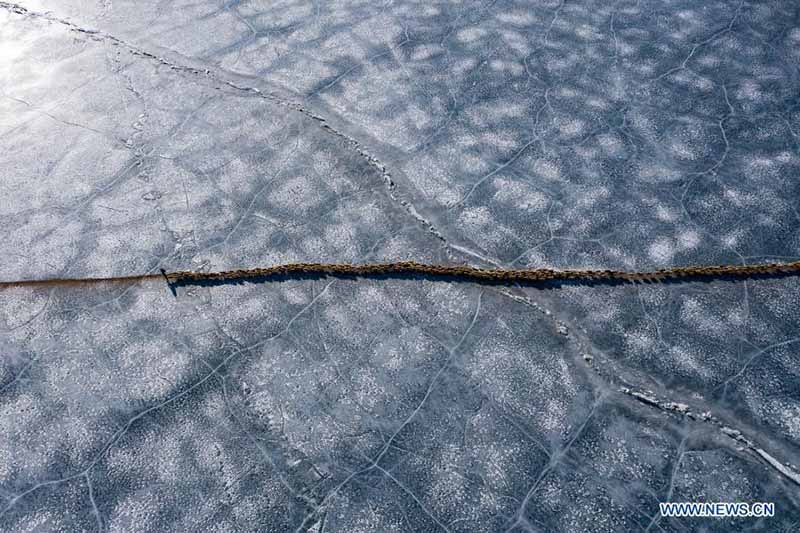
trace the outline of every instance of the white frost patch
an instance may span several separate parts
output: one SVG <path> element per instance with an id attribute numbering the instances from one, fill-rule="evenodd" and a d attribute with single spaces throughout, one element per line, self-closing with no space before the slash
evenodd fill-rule
<path id="1" fill-rule="evenodd" d="M 558 128 L 561 134 L 567 136 L 575 137 L 581 134 L 586 130 L 586 124 L 583 120 L 571 118 L 562 121 L 558 124 Z"/>
<path id="2" fill-rule="evenodd" d="M 522 451 L 516 443 L 503 440 L 501 448 L 500 443 L 492 441 L 485 445 L 477 446 L 474 454 L 478 457 L 483 468 L 482 474 L 489 486 L 504 489 L 509 485 L 509 476 L 514 470 L 513 466 L 518 455 Z"/>
<path id="3" fill-rule="evenodd" d="M 533 171 L 537 174 L 547 179 L 553 180 L 557 180 L 561 178 L 561 171 L 559 165 L 552 161 L 540 159 L 534 163 Z"/>
<path id="4" fill-rule="evenodd" d="M 270 194 L 269 200 L 274 203 L 281 206 L 288 206 L 305 211 L 317 206 L 322 200 L 322 196 L 321 192 L 317 186 L 309 181 L 305 176 L 297 176 L 288 179 L 278 188 Z"/>
<path id="5" fill-rule="evenodd" d="M 9 476 L 11 473 L 11 467 L 13 459 L 9 446 L 3 446 L 0 450 L 0 482 L 5 484 L 8 480 Z"/>
<path id="6" fill-rule="evenodd" d="M 513 75 L 521 75 L 524 70 L 523 65 L 518 62 L 512 61 L 507 61 L 495 59 L 489 62 L 489 65 L 492 70 L 500 72 L 506 72 Z"/>
<path id="7" fill-rule="evenodd" d="M 575 28 L 574 33 L 579 37 L 584 40 L 596 40 L 600 37 L 597 31 L 591 26 L 584 24 Z"/>
<path id="8" fill-rule="evenodd" d="M 582 208 L 590 208 L 596 205 L 597 202 L 608 197 L 610 192 L 606 186 L 592 188 L 587 191 L 579 195 L 576 204 Z"/>
<path id="9" fill-rule="evenodd" d="M 686 371 L 691 375 L 694 375 L 704 377 L 708 377 L 709 373 L 708 369 L 703 367 L 698 361 L 698 354 L 690 352 L 687 348 L 680 346 L 674 346 L 670 349 L 669 354 L 677 367 Z"/>
<path id="10" fill-rule="evenodd" d="M 568 366 L 559 353 L 535 350 L 529 345 L 530 341 L 516 338 L 500 339 L 492 345 L 481 345 L 465 365 L 466 369 L 481 385 L 482 390 L 489 394 L 501 405 L 506 406 L 519 416 L 530 417 L 542 431 L 554 433 L 564 428 L 570 399 L 577 393 L 576 385 Z M 530 388 L 531 383 L 537 384 L 535 389 Z"/>
<path id="11" fill-rule="evenodd" d="M 721 241 L 725 246 L 731 249 L 735 249 L 738 244 L 742 234 L 741 230 L 734 230 L 725 235 L 722 236 Z"/>
<path id="12" fill-rule="evenodd" d="M 300 286 L 295 286 L 291 287 L 285 288 L 280 292 L 285 299 L 285 301 L 293 305 L 303 305 L 309 303 L 309 292 Z"/>
<path id="13" fill-rule="evenodd" d="M 506 130 L 496 130 L 481 134 L 480 138 L 482 142 L 490 145 L 504 151 L 510 151 L 515 149 L 518 145 L 516 137 L 512 131 Z"/>
<path id="14" fill-rule="evenodd" d="M 364 503 L 360 501 L 352 503 L 338 495 L 330 511 L 331 515 L 336 517 L 337 522 L 346 524 L 343 530 L 353 533 L 369 533 L 377 531 L 389 533 L 398 533 L 406 530 L 404 523 L 393 517 L 389 518 L 381 511 L 380 507 L 369 502 Z"/>
<path id="15" fill-rule="evenodd" d="M 793 405 L 787 406 L 779 411 L 778 416 L 781 424 L 785 430 L 796 442 L 800 442 L 800 405 L 794 403 Z"/>
<path id="16" fill-rule="evenodd" d="M 644 165 L 639 169 L 638 176 L 644 181 L 652 183 L 662 183 L 674 181 L 680 177 L 680 174 L 673 169 L 663 165 L 655 164 L 647 164 L 649 165 Z"/>
<path id="17" fill-rule="evenodd" d="M 347 225 L 330 225 L 325 230 L 325 237 L 324 241 L 326 245 L 333 245 L 334 250 L 338 252 L 342 258 L 347 258 L 351 260 L 359 255 L 358 250 L 359 246 L 357 232 L 355 227 Z"/>
<path id="18" fill-rule="evenodd" d="M 426 299 L 433 308 L 437 310 L 437 314 L 444 311 L 449 315 L 448 320 L 464 321 L 471 317 L 475 307 L 475 303 L 474 296 L 472 295 L 460 285 L 445 283 L 434 283 L 426 295 Z"/>
<path id="19" fill-rule="evenodd" d="M 678 218 L 678 214 L 675 210 L 663 205 L 664 204 L 660 204 L 656 206 L 656 219 L 666 222 L 673 222 Z"/>
<path id="20" fill-rule="evenodd" d="M 483 205 L 479 207 L 469 208 L 464 210 L 459 217 L 459 223 L 472 228 L 481 228 L 491 223 L 493 220 L 489 209 Z"/>
<path id="21" fill-rule="evenodd" d="M 676 251 L 674 243 L 671 239 L 664 237 L 660 237 L 648 247 L 648 255 L 653 261 L 660 265 L 666 265 L 672 263 Z"/>
<path id="22" fill-rule="evenodd" d="M 678 234 L 678 243 L 679 247 L 683 250 L 689 250 L 697 248 L 701 241 L 700 235 L 694 230 L 687 230 Z"/>
<path id="23" fill-rule="evenodd" d="M 455 511 L 457 506 L 465 500 L 467 488 L 465 477 L 456 471 L 461 463 L 461 452 L 459 448 L 451 444 L 441 450 L 439 459 L 434 463 L 433 472 L 434 479 L 427 491 L 430 498 L 439 513 L 446 513 Z"/>
<path id="24" fill-rule="evenodd" d="M 669 144 L 669 149 L 674 155 L 680 159 L 687 160 L 691 160 L 695 159 L 695 155 L 692 150 L 687 143 L 677 139 L 673 138 Z"/>
<path id="25" fill-rule="evenodd" d="M 443 53 L 444 49 L 440 45 L 424 44 L 414 47 L 413 51 L 410 56 L 411 59 L 415 61 L 425 61 Z"/>
<path id="26" fill-rule="evenodd" d="M 598 136 L 598 143 L 607 155 L 619 155 L 623 152 L 624 144 L 618 135 L 606 133 Z"/>
<path id="27" fill-rule="evenodd" d="M 642 355 L 648 352 L 654 345 L 656 341 L 655 337 L 648 332 L 646 327 L 627 331 L 624 334 L 624 340 L 626 347 L 626 351 L 630 351 L 638 355 Z"/>
<path id="28" fill-rule="evenodd" d="M 129 388 L 128 393 L 131 398 L 153 399 L 165 396 L 179 383 L 184 374 L 190 367 L 191 359 L 187 354 L 173 349 L 160 340 L 153 339 L 148 341 L 140 341 L 124 348 L 119 353 L 117 362 L 120 372 L 126 377 L 122 381 Z"/>
<path id="29" fill-rule="evenodd" d="M 494 199 L 510 207 L 526 210 L 541 210 L 547 207 L 548 203 L 548 197 L 539 191 L 531 190 L 527 184 L 517 181 L 500 178 L 495 178 L 492 183 L 497 191 L 494 196 Z"/>
<path id="30" fill-rule="evenodd" d="M 682 303 L 680 311 L 681 320 L 686 324 L 704 333 L 713 335 L 719 338 L 724 338 L 731 334 L 729 329 L 723 320 L 704 305 L 703 302 L 695 298 L 688 298 Z"/>
<path id="31" fill-rule="evenodd" d="M 483 37 L 487 34 L 487 31 L 481 28 L 475 27 L 471 27 L 460 30 L 456 34 L 456 39 L 463 43 L 470 43 L 475 41 Z"/>
<path id="32" fill-rule="evenodd" d="M 499 21 L 511 25 L 528 26 L 538 21 L 538 18 L 532 10 L 513 10 L 515 11 L 510 11 L 498 13 L 495 17 Z"/>
<path id="33" fill-rule="evenodd" d="M 744 208 L 755 204 L 758 202 L 758 198 L 755 194 L 741 191 L 727 187 L 724 192 L 724 197 L 732 203 L 738 208 Z M 770 166 L 771 162 L 768 161 L 765 163 Z"/>
<path id="34" fill-rule="evenodd" d="M 751 80 L 746 80 L 740 85 L 739 89 L 736 93 L 736 96 L 741 99 L 745 99 L 754 101 L 758 101 L 762 99 L 762 94 L 759 83 L 755 80 L 749 79 Z"/>
<path id="35" fill-rule="evenodd" d="M 110 533 L 121 533 L 129 531 L 128 525 L 133 524 L 142 530 L 153 530 L 159 514 L 159 509 L 165 506 L 164 502 L 160 502 L 161 496 L 154 491 L 138 491 L 122 497 L 117 501 L 108 518 Z"/>
<path id="36" fill-rule="evenodd" d="M 475 58 L 468 57 L 455 60 L 450 68 L 451 75 L 462 76 L 468 72 L 476 67 L 478 62 Z"/>

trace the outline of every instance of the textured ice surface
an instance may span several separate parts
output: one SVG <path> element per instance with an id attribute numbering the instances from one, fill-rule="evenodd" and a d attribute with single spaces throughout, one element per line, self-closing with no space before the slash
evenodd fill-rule
<path id="1" fill-rule="evenodd" d="M 743 263 L 800 258 L 800 6 L 795 2 L 512 2 L 132 1 L 35 0 L 0 4 L 0 276 L 2 280 L 135 274 L 160 269 L 218 270 L 297 261 L 361 262 L 400 259 L 501 266 L 649 269 L 688 264 Z M 428 280 L 297 279 L 271 283 L 183 287 L 174 296 L 162 283 L 6 290 L 0 293 L 0 529 L 7 531 L 793 531 L 800 527 L 800 280 L 786 279 L 629 286 L 492 287 Z M 775 501 L 776 518 L 736 520 L 660 519 L 658 501 Z"/>

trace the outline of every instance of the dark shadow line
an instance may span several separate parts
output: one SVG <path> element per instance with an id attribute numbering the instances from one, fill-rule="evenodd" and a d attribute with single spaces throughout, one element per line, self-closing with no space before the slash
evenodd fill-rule
<path id="1" fill-rule="evenodd" d="M 280 273 L 232 278 L 204 279 L 174 279 L 167 284 L 174 295 L 176 288 L 194 286 L 204 287 L 227 286 L 309 280 L 338 279 L 350 280 L 367 279 L 382 281 L 395 280 L 428 281 L 467 283 L 488 286 L 517 286 L 551 290 L 574 286 L 589 287 L 613 287 L 625 285 L 673 285 L 693 283 L 728 282 L 740 282 L 744 279 L 762 280 L 779 279 L 798 276 L 797 272 L 689 275 L 650 281 L 635 281 L 613 278 L 603 278 L 595 279 L 587 278 L 563 280 L 559 279 L 547 280 L 490 280 L 455 274 L 411 273 L 406 272 L 370 274 L 324 273 L 293 272 L 288 274 Z"/>
<path id="2" fill-rule="evenodd" d="M 167 285 L 173 296 L 173 297 L 177 298 L 177 294 L 175 286 L 170 280 L 166 271 L 164 268 L 159 269 Z"/>

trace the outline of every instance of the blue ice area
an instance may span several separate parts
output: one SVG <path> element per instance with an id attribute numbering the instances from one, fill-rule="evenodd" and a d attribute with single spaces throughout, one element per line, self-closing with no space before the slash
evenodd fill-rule
<path id="1" fill-rule="evenodd" d="M 20 0 L 0 5 L 0 280 L 122 276 L 172 270 L 218 271 L 306 261 L 348 263 L 405 260 L 502 268 L 581 268 L 645 270 L 687 265 L 746 264 L 800 260 L 800 4 L 795 1 L 284 1 Z M 169 288 L 161 281 L 0 289 L 0 531 L 564 532 L 798 531 L 800 522 L 800 277 L 638 284 L 484 285 L 453 280 L 310 278 Z M 668 501 L 775 502 L 774 518 L 661 518 L 658 503 Z"/>

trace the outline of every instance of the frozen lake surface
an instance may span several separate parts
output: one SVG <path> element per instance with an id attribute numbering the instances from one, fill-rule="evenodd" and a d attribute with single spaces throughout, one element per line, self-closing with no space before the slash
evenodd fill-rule
<path id="1" fill-rule="evenodd" d="M 603 268 L 645 270 L 692 264 L 740 264 L 800 260 L 800 4 L 795 1 L 285 1 L 21 0 L 0 3 L 0 280 L 133 275 L 162 269 L 216 271 L 301 261 L 357 263 L 400 260 L 492 267 Z M 454 531 L 797 531 L 800 519 L 800 277 L 775 279 L 624 285 L 493 286 L 429 279 L 302 279 L 170 289 L 162 282 L 0 290 L 0 531 Z M 662 501 L 776 502 L 775 518 L 661 519 Z"/>

